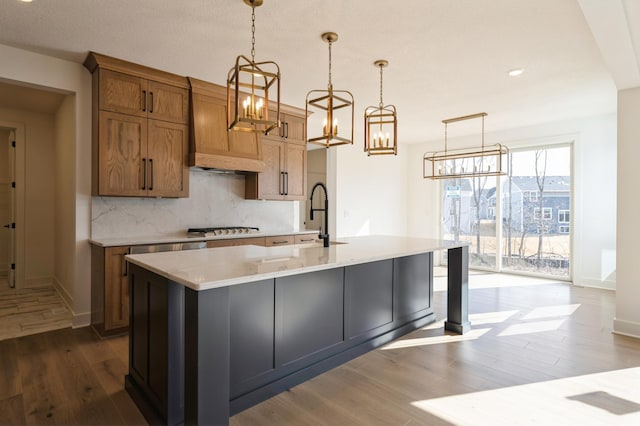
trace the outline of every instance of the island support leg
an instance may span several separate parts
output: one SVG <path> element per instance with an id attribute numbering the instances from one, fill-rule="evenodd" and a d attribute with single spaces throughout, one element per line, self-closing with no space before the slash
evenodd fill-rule
<path id="1" fill-rule="evenodd" d="M 444 326 L 445 330 L 457 333 L 462 334 L 470 330 L 471 326 L 468 320 L 468 246 L 448 249 L 448 281 L 447 320 Z"/>
<path id="2" fill-rule="evenodd" d="M 224 287 L 203 291 L 185 290 L 185 425 L 229 425 L 229 404 L 229 374 L 230 358 L 229 353 L 230 331 L 229 287 Z"/>

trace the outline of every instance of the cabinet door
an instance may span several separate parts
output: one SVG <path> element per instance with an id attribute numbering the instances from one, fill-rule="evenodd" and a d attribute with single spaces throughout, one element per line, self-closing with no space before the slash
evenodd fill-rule
<path id="1" fill-rule="evenodd" d="M 148 85 L 148 113 L 149 118 L 183 124 L 188 124 L 189 108 L 188 90 L 186 89 L 149 80 Z"/>
<path id="2" fill-rule="evenodd" d="M 265 163 L 265 171 L 258 174 L 258 198 L 265 199 L 279 200 L 283 198 L 283 184 L 284 176 L 282 172 L 283 168 L 282 165 L 284 158 L 284 144 L 282 143 L 263 138 L 262 145 L 262 149 L 263 159 Z"/>
<path id="3" fill-rule="evenodd" d="M 247 238 L 226 239 L 220 240 L 211 240 L 207 241 L 207 248 L 224 247 L 244 245 L 252 245 L 265 246 L 265 237 L 249 237 Z"/>
<path id="4" fill-rule="evenodd" d="M 306 197 L 307 161 L 307 153 L 305 145 L 286 143 L 285 148 L 286 152 L 285 157 L 285 199 L 290 200 L 304 200 Z"/>
<path id="5" fill-rule="evenodd" d="M 109 111 L 138 116 L 143 118 L 147 116 L 148 95 L 147 80 L 125 74 L 120 73 L 99 68 L 99 109 L 105 111 Z"/>
<path id="6" fill-rule="evenodd" d="M 114 329 L 127 327 L 129 323 L 129 298 L 128 277 L 126 265 L 124 257 L 129 252 L 129 246 L 123 247 L 114 247 L 106 248 L 104 253 L 105 257 L 105 276 L 104 299 L 104 310 L 105 314 L 104 323 L 104 331 L 107 332 Z"/>
<path id="7" fill-rule="evenodd" d="M 149 120 L 148 148 L 147 171 L 148 195 L 160 197 L 188 197 L 188 170 L 187 166 L 188 154 L 188 143 L 187 126 L 179 124 L 155 120 Z"/>
<path id="8" fill-rule="evenodd" d="M 98 195 L 125 196 L 147 196 L 147 184 L 144 172 L 147 158 L 146 142 L 147 138 L 147 122 L 146 118 L 103 111 L 99 111 L 99 145 L 98 164 L 93 166 L 98 168 Z"/>
<path id="9" fill-rule="evenodd" d="M 285 124 L 284 134 L 286 138 L 289 143 L 295 143 L 306 144 L 305 124 L 306 126 L 305 118 L 287 114 L 283 116 Z"/>

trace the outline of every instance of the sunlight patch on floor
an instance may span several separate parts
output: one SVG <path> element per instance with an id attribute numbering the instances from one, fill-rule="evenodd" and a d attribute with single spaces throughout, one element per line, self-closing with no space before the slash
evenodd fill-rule
<path id="1" fill-rule="evenodd" d="M 573 314 L 580 306 L 580 304 L 573 304 L 569 305 L 563 305 L 549 306 L 537 308 L 533 310 L 526 315 L 521 319 L 525 320 L 547 318 L 564 316 L 568 316 Z"/>
<path id="2" fill-rule="evenodd" d="M 585 425 L 640 425 L 640 369 L 638 367 L 529 384 L 426 400 L 414 401 L 412 405 L 451 423 L 458 425 L 501 425 L 530 424 L 553 425 L 578 424 Z"/>
<path id="3" fill-rule="evenodd" d="M 401 349 L 422 346 L 463 341 L 470 340 L 474 340 L 479 338 L 492 329 L 490 328 L 486 328 L 482 329 L 473 329 L 463 335 L 444 335 L 410 339 L 405 339 L 394 341 L 382 347 L 381 350 Z"/>
<path id="4" fill-rule="evenodd" d="M 560 320 L 538 321 L 511 325 L 497 335 L 502 337 L 507 336 L 519 335 L 526 334 L 535 333 L 558 330 L 565 321 L 565 319 L 558 319 Z"/>

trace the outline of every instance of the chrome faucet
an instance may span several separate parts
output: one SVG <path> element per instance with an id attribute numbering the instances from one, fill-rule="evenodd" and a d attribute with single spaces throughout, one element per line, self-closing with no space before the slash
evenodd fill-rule
<path id="1" fill-rule="evenodd" d="M 328 230 L 328 199 L 327 188 L 323 183 L 319 182 L 314 185 L 314 186 L 311 192 L 310 201 L 310 220 L 314 220 L 314 211 L 323 211 L 325 224 L 324 225 L 324 234 L 322 231 L 322 227 L 320 227 L 319 233 L 318 237 L 323 239 L 323 247 L 330 247 L 330 238 Z M 324 208 L 320 208 L 316 209 L 313 208 L 313 199 L 314 193 L 317 187 L 320 187 L 324 190 L 325 198 Z"/>

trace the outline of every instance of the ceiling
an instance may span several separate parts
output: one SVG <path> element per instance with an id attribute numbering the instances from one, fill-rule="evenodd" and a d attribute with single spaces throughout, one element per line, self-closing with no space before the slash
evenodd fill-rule
<path id="1" fill-rule="evenodd" d="M 355 99 L 356 130 L 361 135 L 363 108 L 379 103 L 379 71 L 372 63 L 377 59 L 388 59 L 389 67 L 384 70 L 384 101 L 397 106 L 400 144 L 442 139 L 442 119 L 487 111 L 486 132 L 616 111 L 616 88 L 577 0 L 405 0 L 397 3 L 386 0 L 327 0 L 311 2 L 296 0 L 266 0 L 256 11 L 256 59 L 277 61 L 282 73 L 282 102 L 303 107 L 309 89 L 326 89 L 328 78 L 328 48 L 319 35 L 332 30 L 340 35 L 333 47 L 333 88 L 352 91 Z M 108 0 L 33 0 L 32 4 L 13 0 L 1 0 L 0 43 L 82 63 L 90 50 L 171 72 L 225 85 L 227 72 L 239 54 L 250 55 L 250 8 L 240 0 Z M 508 77 L 507 70 L 524 67 L 525 73 L 518 77 Z"/>

